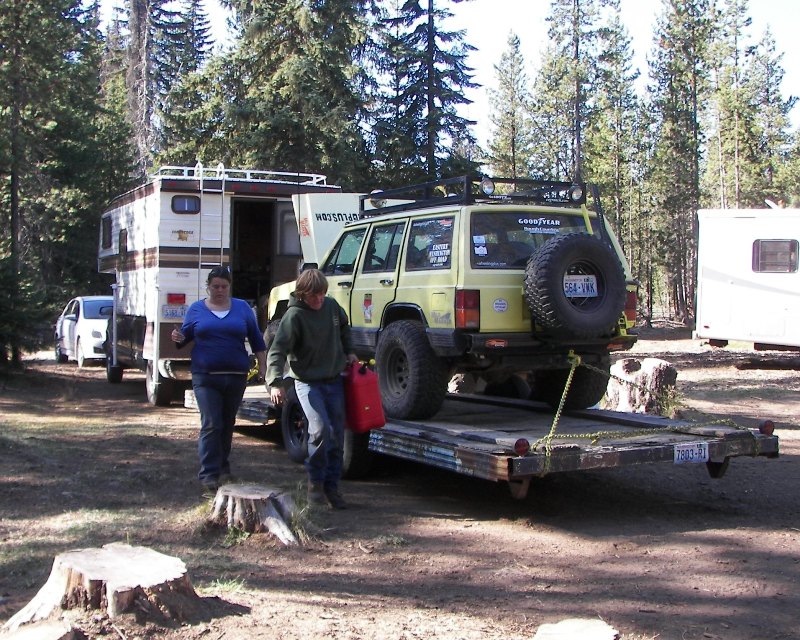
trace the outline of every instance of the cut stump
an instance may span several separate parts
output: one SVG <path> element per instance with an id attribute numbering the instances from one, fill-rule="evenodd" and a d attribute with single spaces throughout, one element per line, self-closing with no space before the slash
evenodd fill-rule
<path id="1" fill-rule="evenodd" d="M 178 558 L 165 555 L 145 547 L 138 547 L 113 542 L 101 548 L 92 548 L 69 551 L 56 556 L 49 578 L 34 598 L 21 610 L 5 623 L 2 629 L 13 631 L 22 625 L 46 619 L 59 609 L 103 609 L 111 619 L 136 608 L 147 610 L 157 609 L 161 614 L 182 622 L 194 614 L 200 600 L 191 583 L 184 563 Z"/>
<path id="2" fill-rule="evenodd" d="M 677 369 L 669 362 L 655 358 L 645 358 L 640 360 L 635 358 L 626 358 L 616 362 L 611 368 L 611 375 L 603 404 L 604 409 L 616 411 L 665 415 L 670 412 L 674 400 L 677 377 Z"/>
<path id="3" fill-rule="evenodd" d="M 274 535 L 285 545 L 297 545 L 298 541 L 291 527 L 296 511 L 296 505 L 289 495 L 277 489 L 255 484 L 228 484 L 219 488 L 214 499 L 212 520 L 221 524 L 226 524 L 230 528 L 236 527 L 246 532 L 255 533 L 268 531 Z"/>

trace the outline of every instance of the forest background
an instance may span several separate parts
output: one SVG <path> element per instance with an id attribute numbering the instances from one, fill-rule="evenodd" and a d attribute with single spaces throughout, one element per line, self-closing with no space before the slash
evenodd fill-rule
<path id="1" fill-rule="evenodd" d="M 765 207 L 765 201 L 800 206 L 800 139 L 789 121 L 796 97 L 782 95 L 783 57 L 769 31 L 754 35 L 747 0 L 663 0 L 655 23 L 644 91 L 638 91 L 630 35 L 620 18 L 620 0 L 551 0 L 547 18 L 548 34 L 537 69 L 530 69 L 514 32 L 495 66 L 495 82 L 489 88 L 489 141 L 480 146 L 464 110 L 475 76 L 467 61 L 474 45 L 445 25 L 458 0 L 220 0 L 231 15 L 231 43 L 215 50 L 202 0 L 130 0 L 101 26 L 99 0 L 4 0 L 0 8 L 0 362 L 18 362 L 22 352 L 50 339 L 49 325 L 57 309 L 74 294 L 108 293 L 108 284 L 96 271 L 97 224 L 104 205 L 162 164 L 215 165 L 323 173 L 346 190 L 370 190 L 479 171 L 498 176 L 573 179 L 579 166 L 582 178 L 598 184 L 609 216 L 640 284 L 640 314 L 647 323 L 658 313 L 691 324 L 696 281 L 697 209 L 701 207 Z"/>

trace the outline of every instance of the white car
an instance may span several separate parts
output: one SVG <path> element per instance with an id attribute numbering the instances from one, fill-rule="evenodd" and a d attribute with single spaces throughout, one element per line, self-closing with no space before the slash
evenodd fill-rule
<path id="1" fill-rule="evenodd" d="M 102 361 L 106 357 L 103 345 L 105 339 L 108 320 L 112 316 L 113 306 L 113 296 L 85 296 L 72 299 L 66 306 L 56 322 L 55 329 L 55 357 L 57 362 L 64 363 L 71 359 L 77 361 L 79 367 L 83 367 L 88 360 Z"/>

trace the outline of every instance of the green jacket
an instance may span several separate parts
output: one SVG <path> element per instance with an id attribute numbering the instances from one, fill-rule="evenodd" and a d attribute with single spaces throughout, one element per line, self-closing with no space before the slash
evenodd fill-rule
<path id="1" fill-rule="evenodd" d="M 266 382 L 271 386 L 279 386 L 283 378 L 285 365 L 288 358 L 290 377 L 307 383 L 333 380 L 343 371 L 347 362 L 347 355 L 353 351 L 347 314 L 333 298 L 325 297 L 322 308 L 315 311 L 291 294 L 288 310 L 283 317 L 268 353 Z"/>

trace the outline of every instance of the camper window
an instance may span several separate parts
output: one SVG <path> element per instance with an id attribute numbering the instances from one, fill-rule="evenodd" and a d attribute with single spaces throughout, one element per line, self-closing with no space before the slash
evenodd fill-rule
<path id="1" fill-rule="evenodd" d="M 103 249 L 107 249 L 111 248 L 112 244 L 112 220 L 110 215 L 102 218 L 101 223 L 101 246 Z"/>
<path id="2" fill-rule="evenodd" d="M 798 240 L 757 240 L 753 242 L 752 265 L 753 272 L 788 273 L 798 272 Z"/>
<path id="3" fill-rule="evenodd" d="M 200 210 L 200 200 L 199 196 L 176 195 L 172 197 L 171 206 L 173 212 L 180 214 L 197 214 Z"/>

